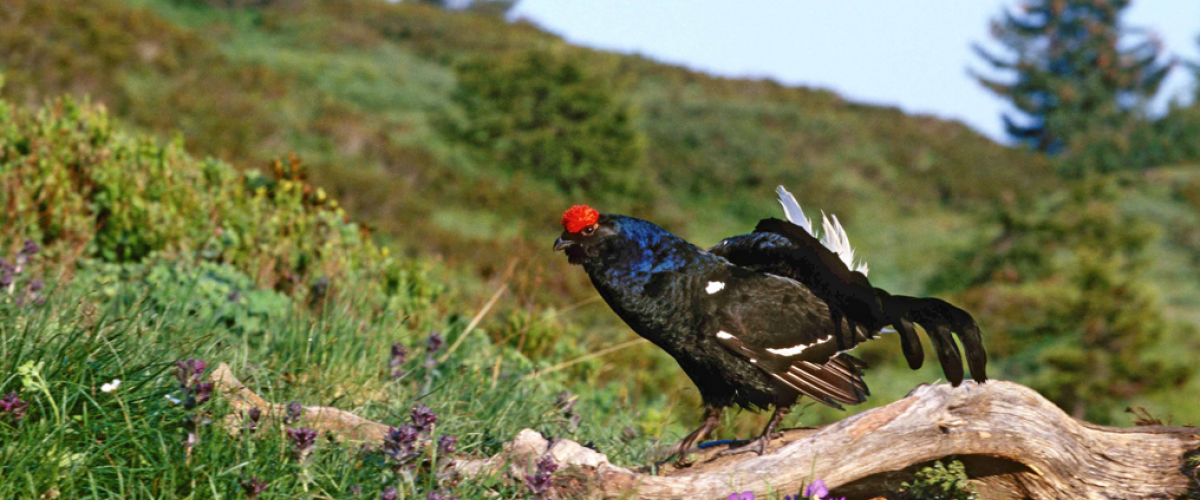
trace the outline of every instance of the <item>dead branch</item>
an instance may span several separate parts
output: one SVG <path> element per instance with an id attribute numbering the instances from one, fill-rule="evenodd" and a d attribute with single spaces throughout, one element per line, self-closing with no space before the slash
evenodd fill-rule
<path id="1" fill-rule="evenodd" d="M 946 384 L 920 386 L 906 398 L 821 428 L 788 430 L 763 457 L 747 454 L 711 459 L 718 449 L 707 450 L 694 467 L 680 469 L 662 468 L 657 475 L 611 464 L 605 455 L 569 440 L 549 441 L 533 430 L 523 430 L 495 457 L 457 462 L 462 474 L 507 473 L 519 479 L 540 456 L 550 453 L 560 465 L 572 468 L 570 490 L 591 498 L 694 499 L 725 499 L 734 491 L 793 493 L 813 477 L 823 478 L 836 495 L 856 499 L 889 498 L 914 472 L 936 460 L 960 459 L 983 499 L 1173 499 L 1196 493 L 1190 454 L 1200 446 L 1196 428 L 1157 426 L 1126 428 L 1103 427 L 1075 420 L 1032 390 L 1014 383 L 998 381 L 985 384 L 966 383 L 956 389 Z M 308 407 L 303 417 L 311 427 L 350 439 L 378 443 L 388 427 L 333 408 Z M 235 409 L 261 408 L 273 418 L 282 418 L 283 405 L 270 404 L 248 390 L 221 364 L 212 376 Z"/>
<path id="2" fill-rule="evenodd" d="M 221 363 L 208 375 L 217 391 L 227 399 L 234 410 L 223 419 L 223 426 L 232 433 L 239 432 L 245 422 L 246 414 L 251 408 L 257 408 L 262 411 L 260 425 L 274 426 L 283 421 L 287 411 L 287 405 L 268 402 L 249 389 L 236 378 L 227 364 Z M 387 425 L 368 420 L 348 412 L 331 407 L 313 406 L 304 406 L 300 421 L 322 434 L 327 434 L 339 439 L 376 444 L 381 443 L 389 428 Z"/>

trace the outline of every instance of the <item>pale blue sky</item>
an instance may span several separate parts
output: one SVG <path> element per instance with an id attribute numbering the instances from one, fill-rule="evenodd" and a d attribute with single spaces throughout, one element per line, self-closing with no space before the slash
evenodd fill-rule
<path id="1" fill-rule="evenodd" d="M 987 70 L 970 49 L 971 42 L 989 42 L 988 23 L 1005 6 L 1016 6 L 1016 1 L 979 0 L 833 1 L 765 0 L 746 2 L 704 0 L 520 0 L 512 15 L 526 18 L 574 43 L 608 50 L 641 54 L 651 58 L 723 76 L 771 78 L 786 84 L 830 89 L 854 101 L 897 106 L 910 113 L 926 113 L 962 121 L 991 137 L 1004 139 L 999 114 L 1006 109 L 1004 103 L 987 92 L 967 75 L 968 66 Z M 1200 33 L 1200 0 L 1140 0 L 1128 10 L 1127 24 L 1154 29 L 1169 51 L 1193 60 L 1200 59 L 1196 38 Z M 1192 82 L 1185 68 L 1177 68 L 1167 83 L 1158 108 L 1162 108 L 1168 96 L 1189 94 Z"/>

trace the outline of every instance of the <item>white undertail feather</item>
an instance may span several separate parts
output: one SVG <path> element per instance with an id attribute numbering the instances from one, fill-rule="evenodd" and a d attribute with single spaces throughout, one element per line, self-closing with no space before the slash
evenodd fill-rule
<path id="1" fill-rule="evenodd" d="M 778 200 L 781 204 L 789 221 L 801 227 L 811 234 L 815 235 L 812 225 L 812 221 L 806 217 L 803 210 L 799 205 L 794 196 L 782 186 L 778 186 L 776 192 L 777 192 Z"/>
<path id="2" fill-rule="evenodd" d="M 860 272 L 866 276 L 868 272 L 868 265 L 864 262 L 854 263 L 855 255 L 847 234 L 835 215 L 827 215 L 822 212 L 822 230 L 820 235 L 813 226 L 812 220 L 807 218 L 793 195 L 782 186 L 777 186 L 778 200 L 783 207 L 786 216 L 789 221 L 804 229 L 819 240 L 825 246 L 835 253 L 850 269 Z"/>

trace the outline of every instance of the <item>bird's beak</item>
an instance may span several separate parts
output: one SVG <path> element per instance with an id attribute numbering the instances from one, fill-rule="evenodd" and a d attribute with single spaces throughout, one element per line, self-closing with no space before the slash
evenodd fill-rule
<path id="1" fill-rule="evenodd" d="M 576 242 L 559 236 L 556 240 L 553 247 L 554 251 L 561 251 L 573 245 L 577 244 Z"/>

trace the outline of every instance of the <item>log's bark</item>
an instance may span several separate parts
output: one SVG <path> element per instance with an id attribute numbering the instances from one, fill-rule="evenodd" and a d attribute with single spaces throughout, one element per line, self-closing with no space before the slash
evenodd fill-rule
<path id="1" fill-rule="evenodd" d="M 643 467 L 635 470 L 611 464 L 603 454 L 568 440 L 549 441 L 534 430 L 523 430 L 497 455 L 486 459 L 460 460 L 456 465 L 463 474 L 507 473 L 519 480 L 539 457 L 548 454 L 571 471 L 557 474 L 563 493 L 593 498 L 694 499 L 726 499 L 732 492 L 795 494 L 811 478 L 822 478 L 837 496 L 855 499 L 893 498 L 901 482 L 909 480 L 913 472 L 938 460 L 961 460 L 982 499 L 1155 499 L 1200 498 L 1200 488 L 1194 478 L 1198 465 L 1191 460 L 1200 444 L 1198 428 L 1155 426 L 1128 428 L 1101 427 L 1073 419 L 1034 391 L 1014 383 L 995 381 L 984 384 L 966 383 L 956 388 L 945 384 L 920 386 L 904 399 L 821 428 L 787 430 L 762 457 L 751 454 L 712 458 L 720 449 L 707 449 L 692 467 L 681 469 Z M 388 427 L 333 408 L 307 407 L 303 418 L 308 426 L 342 438 L 378 444 Z M 282 405 L 268 403 L 247 389 L 222 364 L 211 376 L 236 410 L 257 406 L 274 419 L 282 415 Z M 241 417 L 233 414 L 225 424 L 235 430 Z"/>

